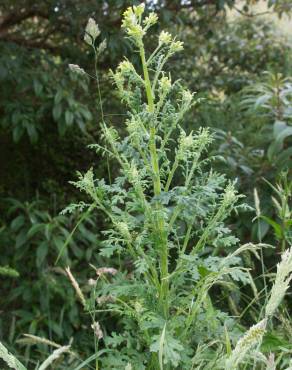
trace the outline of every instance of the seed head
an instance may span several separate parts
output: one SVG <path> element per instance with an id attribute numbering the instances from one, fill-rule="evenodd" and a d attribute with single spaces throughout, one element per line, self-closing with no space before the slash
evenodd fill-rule
<path id="1" fill-rule="evenodd" d="M 107 47 L 107 43 L 105 39 L 99 44 L 98 49 L 98 53 L 101 54 L 102 54 Z"/>
<path id="2" fill-rule="evenodd" d="M 77 296 L 84 307 L 86 306 L 86 301 L 82 292 L 80 288 L 78 283 L 74 277 L 71 272 L 70 267 L 67 267 L 65 270 L 70 281 L 73 287 L 74 288 L 77 295 Z"/>
<path id="3" fill-rule="evenodd" d="M 96 269 L 96 272 L 97 276 L 102 276 L 100 275 L 107 274 L 114 275 L 118 272 L 117 271 L 115 268 L 109 267 L 104 267 Z"/>
<path id="4" fill-rule="evenodd" d="M 100 34 L 100 31 L 98 26 L 93 18 L 89 18 L 88 22 L 85 29 L 84 41 L 88 44 L 91 45 L 93 45 L 96 39 Z"/>
<path id="5" fill-rule="evenodd" d="M 95 335 L 99 340 L 103 338 L 103 333 L 100 327 L 100 326 L 99 322 L 94 322 L 91 326 L 91 327 L 93 330 Z"/>
<path id="6" fill-rule="evenodd" d="M 85 75 L 86 73 L 83 68 L 82 68 L 75 64 L 69 64 L 69 69 L 74 73 L 81 75 Z"/>
<path id="7" fill-rule="evenodd" d="M 266 316 L 269 317 L 273 316 L 273 315 L 282 301 L 292 279 L 292 247 L 286 250 L 282 255 L 281 262 L 277 264 L 277 271 L 276 278 L 274 284 L 272 288 L 271 295 L 266 307 Z"/>
<path id="8" fill-rule="evenodd" d="M 240 364 L 248 352 L 259 344 L 261 343 L 264 334 L 266 329 L 267 319 L 263 319 L 263 320 L 256 324 L 251 327 L 241 339 L 237 342 L 236 346 L 227 360 L 225 368 L 227 370 L 232 370 L 237 369 L 238 364 Z"/>

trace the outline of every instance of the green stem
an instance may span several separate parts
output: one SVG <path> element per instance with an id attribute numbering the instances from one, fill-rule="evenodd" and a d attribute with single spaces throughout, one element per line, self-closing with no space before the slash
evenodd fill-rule
<path id="1" fill-rule="evenodd" d="M 184 254 L 188 245 L 188 243 L 190 239 L 193 226 L 193 225 L 192 221 L 188 226 L 187 231 L 185 236 L 184 241 L 182 248 L 180 252 L 182 254 Z"/>
<path id="2" fill-rule="evenodd" d="M 140 49 L 140 56 L 141 58 L 143 71 L 144 77 L 145 88 L 147 97 L 148 105 L 149 112 L 153 113 L 154 111 L 154 101 L 152 93 L 151 85 L 149 75 L 146 61 L 145 56 L 145 52 L 143 46 L 141 46 Z"/>
<path id="3" fill-rule="evenodd" d="M 175 161 L 172 168 L 170 173 L 169 174 L 166 185 L 165 186 L 164 191 L 166 192 L 168 191 L 172 181 L 174 175 L 179 163 L 179 155 L 176 155 Z"/>
<path id="4" fill-rule="evenodd" d="M 160 301 L 161 307 L 166 318 L 168 317 L 169 310 L 168 307 L 168 295 L 169 291 L 168 274 L 168 245 L 164 219 L 162 213 L 161 205 L 157 202 L 156 206 L 157 216 L 155 224 L 155 230 L 159 236 L 160 258 L 161 278 Z M 157 153 L 156 142 L 156 133 L 155 122 L 152 122 L 150 129 L 150 133 L 149 146 L 153 176 L 153 182 L 154 194 L 157 198 L 161 193 L 161 186 L 159 162 Z M 154 100 L 145 55 L 144 47 L 141 44 L 140 49 L 140 54 L 144 77 L 144 82 L 148 105 L 148 111 L 154 115 L 155 109 Z"/>

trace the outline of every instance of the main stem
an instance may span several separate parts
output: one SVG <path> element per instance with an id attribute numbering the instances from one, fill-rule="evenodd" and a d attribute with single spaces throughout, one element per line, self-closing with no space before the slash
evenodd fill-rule
<path id="1" fill-rule="evenodd" d="M 156 205 L 157 215 L 157 225 L 154 226 L 159 236 L 160 261 L 161 275 L 161 280 L 160 303 L 162 309 L 165 317 L 167 319 L 169 314 L 168 299 L 169 288 L 168 275 L 168 248 L 166 228 L 162 212 L 161 206 L 158 202 Z M 150 133 L 149 146 L 153 176 L 153 181 L 154 195 L 158 197 L 161 193 L 161 188 L 160 171 L 156 145 L 156 133 L 155 122 L 151 122 L 150 127 Z M 155 108 L 153 94 L 146 61 L 144 48 L 142 44 L 140 47 L 140 54 L 143 70 L 145 87 L 148 105 L 148 111 L 154 115 Z"/>

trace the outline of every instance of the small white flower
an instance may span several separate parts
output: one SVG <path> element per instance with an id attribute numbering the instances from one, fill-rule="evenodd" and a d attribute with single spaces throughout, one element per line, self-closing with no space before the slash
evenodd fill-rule
<path id="1" fill-rule="evenodd" d="M 194 139 L 192 133 L 191 133 L 187 136 L 183 136 L 181 139 L 181 147 L 183 147 L 185 149 L 190 149 L 194 144 Z"/>
<path id="2" fill-rule="evenodd" d="M 188 90 L 183 90 L 182 93 L 182 100 L 184 104 L 188 105 L 192 102 L 193 98 L 193 93 L 192 93 Z"/>
<path id="3" fill-rule="evenodd" d="M 123 74 L 127 74 L 132 72 L 134 68 L 134 67 L 131 62 L 127 61 L 129 60 L 125 60 L 123 61 L 119 64 L 118 68 L 121 72 Z"/>
<path id="4" fill-rule="evenodd" d="M 172 37 L 170 33 L 165 31 L 162 31 L 159 36 L 159 45 L 168 44 L 172 41 Z"/>
<path id="5" fill-rule="evenodd" d="M 127 127 L 129 132 L 132 136 L 138 133 L 140 126 L 138 120 L 133 117 L 131 119 L 126 121 Z"/>
<path id="6" fill-rule="evenodd" d="M 134 8 L 129 7 L 124 13 L 123 16 L 122 27 L 125 28 L 128 35 L 138 39 L 140 39 L 143 37 L 144 33 L 142 26 L 140 25 L 136 15 L 133 9 Z M 138 12 L 138 15 L 141 10 L 140 8 L 135 11 Z"/>
<path id="7" fill-rule="evenodd" d="M 148 28 L 156 23 L 157 23 L 158 19 L 158 17 L 156 13 L 153 12 L 148 15 L 150 16 L 147 16 L 143 22 L 143 23 L 146 27 L 147 28 Z"/>
<path id="8" fill-rule="evenodd" d="M 141 17 L 141 16 L 144 12 L 145 8 L 145 4 L 143 3 L 137 6 L 133 6 L 133 9 L 134 13 L 137 17 Z"/>
<path id="9" fill-rule="evenodd" d="M 165 76 L 164 76 L 160 79 L 159 83 L 160 87 L 163 92 L 168 92 L 170 90 L 171 86 L 171 82 L 170 78 L 169 78 Z"/>
<path id="10" fill-rule="evenodd" d="M 179 41 L 173 41 L 170 46 L 170 52 L 173 53 L 178 52 L 182 50 L 183 50 L 183 42 Z"/>

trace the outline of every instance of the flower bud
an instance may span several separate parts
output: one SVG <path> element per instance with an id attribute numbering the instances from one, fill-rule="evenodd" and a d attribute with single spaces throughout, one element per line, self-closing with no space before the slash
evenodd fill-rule
<path id="1" fill-rule="evenodd" d="M 165 31 L 162 31 L 159 36 L 159 45 L 168 44 L 172 41 L 172 37 L 171 34 Z"/>
<path id="2" fill-rule="evenodd" d="M 171 88 L 171 79 L 165 76 L 164 76 L 160 79 L 159 83 L 160 87 L 162 91 L 162 92 L 166 92 L 167 93 Z"/>
<path id="3" fill-rule="evenodd" d="M 173 53 L 178 52 L 182 50 L 183 50 L 183 42 L 179 41 L 173 41 L 170 46 L 170 52 Z"/>
<path id="4" fill-rule="evenodd" d="M 153 12 L 148 15 L 150 16 L 147 16 L 143 22 L 143 23 L 146 27 L 147 28 L 148 28 L 155 24 L 156 22 L 157 24 L 158 18 L 157 14 L 156 14 Z"/>
<path id="5" fill-rule="evenodd" d="M 137 17 L 141 17 L 141 16 L 144 12 L 145 8 L 145 4 L 143 3 L 137 6 L 133 6 L 134 13 L 136 16 Z"/>

